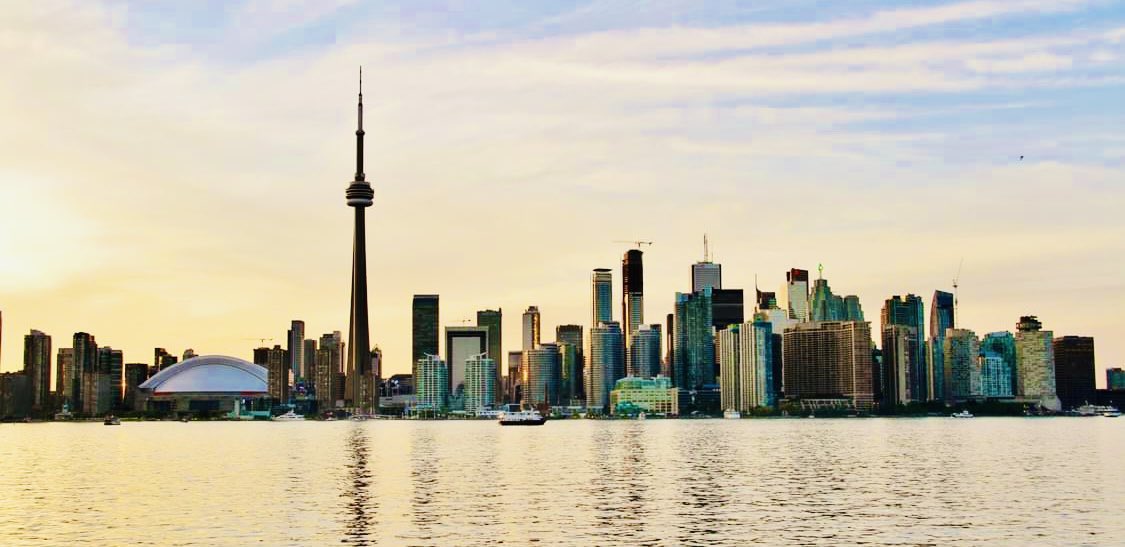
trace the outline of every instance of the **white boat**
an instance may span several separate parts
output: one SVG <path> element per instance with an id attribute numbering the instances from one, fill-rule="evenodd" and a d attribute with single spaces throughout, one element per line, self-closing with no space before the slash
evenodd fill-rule
<path id="1" fill-rule="evenodd" d="M 954 413 L 949 416 L 952 418 L 959 418 L 963 419 L 968 418 L 974 418 L 973 414 L 966 410 L 959 411 L 961 412 Z"/>
<path id="2" fill-rule="evenodd" d="M 281 415 L 275 416 L 270 419 L 273 421 L 305 421 L 305 416 L 296 414 L 291 408 L 287 413 Z"/>
<path id="3" fill-rule="evenodd" d="M 637 415 L 637 419 L 640 420 L 646 420 L 647 416 L 645 412 L 641 412 Z"/>
<path id="4" fill-rule="evenodd" d="M 723 414 L 724 419 L 740 419 L 742 414 L 738 411 L 733 409 L 726 409 Z"/>
<path id="5" fill-rule="evenodd" d="M 1112 418 L 1116 418 L 1121 416 L 1121 412 L 1116 409 L 1111 409 L 1113 410 L 1106 411 L 1102 413 L 1102 417 Z"/>
<path id="6" fill-rule="evenodd" d="M 499 420 L 500 425 L 505 426 L 535 426 L 542 425 L 546 422 L 546 418 L 541 415 L 537 410 L 532 409 L 528 410 L 519 410 L 511 412 L 504 412 L 501 416 Z"/>
<path id="7" fill-rule="evenodd" d="M 103 425 L 121 425 L 120 419 L 112 415 L 107 415 L 103 421 Z"/>
<path id="8" fill-rule="evenodd" d="M 1115 407 L 1107 405 L 1090 405 L 1088 403 L 1074 410 L 1080 416 L 1092 416 L 1115 417 L 1120 417 L 1120 411 Z"/>

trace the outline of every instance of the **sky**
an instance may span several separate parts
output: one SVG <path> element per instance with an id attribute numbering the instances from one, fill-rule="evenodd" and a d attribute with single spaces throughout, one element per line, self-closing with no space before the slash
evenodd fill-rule
<path id="1" fill-rule="evenodd" d="M 884 299 L 912 292 L 929 300 L 935 289 L 949 290 L 961 264 L 958 325 L 982 333 L 1013 329 L 1020 315 L 1035 314 L 1054 334 L 1095 336 L 1099 387 L 1106 368 L 1125 365 L 1125 14 L 1125 3 L 1096 0 L 765 2 L 361 2 L 288 0 L 276 2 L 9 2 L 0 6 L 0 302 L 4 325 L 0 370 L 22 367 L 22 336 L 32 328 L 46 331 L 60 348 L 79 330 L 125 352 L 126 362 L 152 362 L 153 347 L 250 358 L 261 337 L 283 345 L 290 319 L 304 319 L 309 337 L 347 328 L 352 241 L 344 190 L 353 175 L 357 67 L 364 66 L 366 170 L 376 201 L 367 211 L 371 340 L 384 350 L 384 374 L 410 371 L 411 295 L 440 293 L 442 325 L 460 326 L 480 309 L 503 308 L 505 351 L 520 349 L 520 312 L 538 305 L 547 342 L 559 323 L 590 324 L 590 270 L 612 267 L 620 300 L 620 261 L 631 240 L 645 240 L 645 320 L 662 323 L 677 291 L 690 291 L 690 264 L 702 258 L 705 232 L 727 288 L 777 290 L 788 268 L 823 269 L 835 294 L 857 294 L 875 329 Z"/>

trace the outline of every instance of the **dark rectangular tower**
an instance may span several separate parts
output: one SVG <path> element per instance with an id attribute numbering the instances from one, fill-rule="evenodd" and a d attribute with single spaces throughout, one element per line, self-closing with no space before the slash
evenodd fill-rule
<path id="1" fill-rule="evenodd" d="M 354 209 L 353 265 L 346 370 L 348 375 L 353 381 L 349 382 L 353 392 L 345 394 L 345 399 L 350 399 L 353 407 L 361 411 L 369 411 L 377 405 L 376 382 L 369 372 L 371 367 L 366 266 L 365 209 L 373 204 L 373 191 L 370 184 L 366 181 L 363 166 L 364 139 L 362 92 L 362 71 L 360 71 L 360 82 L 357 112 L 358 117 L 356 135 L 356 170 L 354 178 L 346 190 L 346 203 Z"/>

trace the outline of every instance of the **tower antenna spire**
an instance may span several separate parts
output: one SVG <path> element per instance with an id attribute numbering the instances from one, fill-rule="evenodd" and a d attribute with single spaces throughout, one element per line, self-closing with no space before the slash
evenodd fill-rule
<path id="1" fill-rule="evenodd" d="M 365 175 L 363 165 L 363 139 L 364 137 L 363 122 L 362 65 L 359 68 L 359 88 L 357 110 L 357 126 L 356 135 L 357 139 L 356 168 L 355 181 L 365 181 Z"/>
<path id="2" fill-rule="evenodd" d="M 709 246 L 708 237 L 706 232 L 703 237 L 704 249 L 704 255 L 703 262 L 710 262 L 711 258 L 709 250 Z"/>

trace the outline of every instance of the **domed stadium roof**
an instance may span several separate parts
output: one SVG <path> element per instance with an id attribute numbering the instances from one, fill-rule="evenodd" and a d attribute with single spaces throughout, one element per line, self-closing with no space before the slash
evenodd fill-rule
<path id="1" fill-rule="evenodd" d="M 226 356 L 208 355 L 194 357 L 160 371 L 140 385 L 139 389 L 151 391 L 156 395 L 183 393 L 227 393 L 250 394 L 268 393 L 266 368 L 240 359 Z"/>

